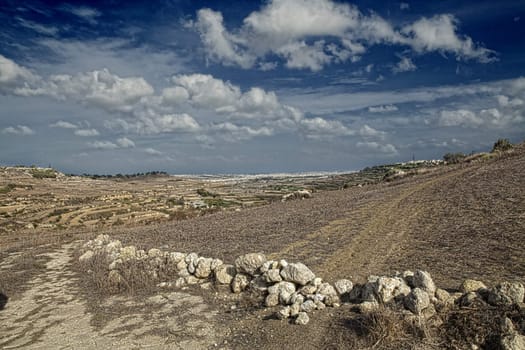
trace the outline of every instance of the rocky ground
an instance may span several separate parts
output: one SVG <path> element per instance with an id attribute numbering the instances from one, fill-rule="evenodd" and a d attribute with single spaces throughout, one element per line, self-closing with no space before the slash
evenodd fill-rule
<path id="1" fill-rule="evenodd" d="M 422 269 L 429 271 L 438 285 L 446 289 L 458 288 L 465 278 L 481 279 L 490 287 L 501 281 L 525 281 L 525 152 L 522 146 L 512 153 L 484 161 L 437 168 L 427 173 L 379 184 L 327 192 L 319 191 L 310 199 L 286 202 L 232 212 L 221 212 L 198 218 L 130 228 L 116 228 L 105 232 L 127 244 L 133 244 L 142 249 L 161 248 L 220 258 L 231 264 L 235 257 L 248 252 L 263 252 L 270 258 L 282 258 L 305 263 L 319 276 L 332 283 L 337 279 L 348 278 L 358 284 L 371 274 L 391 274 L 395 271 Z M 96 290 L 96 285 L 84 283 L 86 278 L 74 264 L 78 236 L 72 231 L 53 242 L 52 246 L 34 256 L 45 260 L 33 274 L 25 275 L 22 266 L 16 268 L 21 277 L 8 287 L 1 281 L 22 248 L 4 250 L 0 257 L 0 285 L 9 298 L 0 314 L 0 347 L 57 348 L 80 344 L 84 347 L 151 348 L 274 348 L 339 349 L 367 346 L 388 347 L 381 338 L 370 343 L 371 335 L 365 326 L 371 321 L 356 313 L 347 305 L 325 311 L 317 310 L 307 325 L 299 326 L 274 318 L 275 311 L 262 308 L 258 296 L 232 296 L 220 290 L 206 290 L 196 286 L 185 289 L 151 290 L 146 293 L 107 295 Z M 466 341 L 452 346 L 446 335 L 431 337 L 419 343 L 410 338 L 395 343 L 395 348 L 471 348 L 470 338 L 461 332 Z M 87 232 L 84 237 L 96 234 Z"/>

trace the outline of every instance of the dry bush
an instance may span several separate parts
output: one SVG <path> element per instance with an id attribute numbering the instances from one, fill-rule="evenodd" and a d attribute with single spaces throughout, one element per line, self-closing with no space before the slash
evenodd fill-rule
<path id="1" fill-rule="evenodd" d="M 501 349 L 500 342 L 502 332 L 502 326 L 503 322 L 507 317 L 512 320 L 517 331 L 522 334 L 525 334 L 525 311 L 516 305 L 501 307 L 496 307 L 488 305 L 478 305 L 477 307 L 471 308 L 464 308 L 451 310 L 444 315 L 444 323 L 440 329 L 442 338 L 449 349 L 470 348 L 474 344 L 483 349 Z"/>
<path id="2" fill-rule="evenodd" d="M 413 316 L 409 317 L 397 311 L 382 306 L 378 310 L 359 315 L 346 321 L 346 326 L 356 337 L 350 337 L 361 340 L 364 343 L 354 344 L 359 347 L 370 347 L 376 349 L 410 349 L 422 344 L 422 343 L 431 344 L 433 339 L 429 328 L 424 320 Z"/>
<path id="3" fill-rule="evenodd" d="M 147 269 L 145 265 L 146 261 L 134 260 L 125 262 L 119 266 L 118 270 L 121 276 L 119 284 L 109 279 L 109 262 L 106 254 L 102 252 L 95 252 L 93 258 L 88 262 L 79 266 L 80 270 L 87 271 L 87 282 L 90 287 L 89 289 L 99 295 L 105 296 L 114 294 L 123 293 L 134 295 L 150 292 L 156 285 L 156 281 L 152 276 L 147 273 Z"/>

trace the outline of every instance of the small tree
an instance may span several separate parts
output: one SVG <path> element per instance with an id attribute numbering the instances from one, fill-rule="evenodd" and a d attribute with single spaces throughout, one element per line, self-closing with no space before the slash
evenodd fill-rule
<path id="1" fill-rule="evenodd" d="M 512 148 L 513 146 L 508 139 L 498 139 L 495 143 L 493 147 L 492 152 L 503 151 L 501 152 L 506 151 Z"/>

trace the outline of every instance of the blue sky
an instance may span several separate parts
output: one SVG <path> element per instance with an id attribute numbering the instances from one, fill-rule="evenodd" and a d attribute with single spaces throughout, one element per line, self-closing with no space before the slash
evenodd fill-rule
<path id="1" fill-rule="evenodd" d="M 50 165 L 62 171 L 76 173 L 130 173 L 161 169 L 173 173 L 250 173 L 355 170 L 372 164 L 442 157 L 445 152 L 489 150 L 496 139 L 503 137 L 519 143 L 525 134 L 525 6 L 523 1 L 364 1 L 347 2 L 323 0 L 215 1 L 74 1 L 3 1 L 0 5 L 0 164 Z"/>

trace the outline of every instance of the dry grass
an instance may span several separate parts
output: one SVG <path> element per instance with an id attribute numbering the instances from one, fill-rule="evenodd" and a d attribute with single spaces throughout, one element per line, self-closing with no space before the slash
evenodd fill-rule
<path id="1" fill-rule="evenodd" d="M 28 288 L 27 283 L 30 279 L 44 271 L 46 267 L 45 264 L 47 260 L 39 255 L 36 249 L 24 252 L 17 255 L 9 262 L 9 266 L 0 271 L 0 294 L 5 297 L 0 297 L 0 310 L 2 307 L 2 303 L 8 302 L 6 298 L 12 298 L 19 295 Z M 5 302 L 1 302 L 3 298 Z"/>
<path id="2" fill-rule="evenodd" d="M 424 320 L 414 317 L 408 317 L 404 314 L 386 307 L 381 307 L 380 309 L 371 312 L 356 316 L 345 321 L 345 325 L 355 342 L 353 347 L 360 348 L 389 349 L 412 349 L 425 343 L 430 344 L 436 341 L 431 335 L 431 331 Z"/>
<path id="3" fill-rule="evenodd" d="M 440 335 L 443 339 L 447 349 L 456 349 L 471 348 L 472 344 L 476 345 L 482 349 L 500 349 L 500 341 L 502 333 L 502 325 L 505 318 L 511 319 L 517 331 L 525 336 L 525 310 L 516 305 L 504 307 L 495 307 L 487 305 L 477 305 L 477 307 L 456 309 L 448 311 L 443 317 L 444 323 L 440 329 Z"/>

